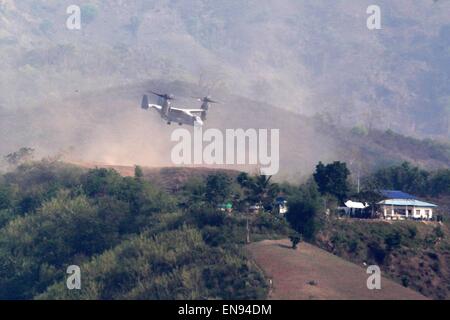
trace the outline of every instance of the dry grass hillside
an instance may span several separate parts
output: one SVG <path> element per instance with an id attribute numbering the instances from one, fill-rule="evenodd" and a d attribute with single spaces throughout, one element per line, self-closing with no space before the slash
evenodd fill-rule
<path id="1" fill-rule="evenodd" d="M 252 244 L 247 247 L 257 263 L 263 270 L 267 277 L 272 280 L 273 288 L 268 298 L 278 300 L 359 300 L 421 300 L 426 298 L 413 290 L 405 288 L 384 276 L 381 281 L 381 290 L 369 290 L 366 283 L 369 276 L 363 267 L 349 262 L 310 244 L 302 243 L 295 251 L 291 249 L 290 240 L 267 240 Z"/>

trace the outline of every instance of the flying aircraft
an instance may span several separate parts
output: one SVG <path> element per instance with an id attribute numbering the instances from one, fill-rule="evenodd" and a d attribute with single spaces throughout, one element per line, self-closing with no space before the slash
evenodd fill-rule
<path id="1" fill-rule="evenodd" d="M 173 108 L 171 102 L 176 98 L 171 94 L 163 94 L 151 91 L 151 93 L 159 97 L 158 104 L 150 104 L 147 94 L 143 96 L 141 107 L 145 110 L 152 109 L 156 109 L 160 115 L 167 123 L 169 125 L 173 122 L 180 125 L 203 126 L 205 119 L 206 121 L 207 112 L 211 104 L 219 103 L 219 102 L 212 100 L 209 96 L 201 98 L 195 98 L 202 103 L 200 109 L 191 109 Z"/>

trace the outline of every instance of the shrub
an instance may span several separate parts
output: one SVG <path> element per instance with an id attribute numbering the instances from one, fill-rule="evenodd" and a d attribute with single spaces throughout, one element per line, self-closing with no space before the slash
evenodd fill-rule
<path id="1" fill-rule="evenodd" d="M 368 245 L 368 256 L 376 261 L 377 264 L 383 265 L 385 261 L 387 254 L 386 250 L 377 242 L 370 242 Z"/>
<path id="2" fill-rule="evenodd" d="M 402 241 L 402 237 L 400 233 L 398 231 L 394 231 L 386 236 L 385 241 L 386 247 L 387 245 L 387 250 L 390 251 L 399 247 L 400 247 Z"/>
<path id="3" fill-rule="evenodd" d="M 408 237 L 411 239 L 415 239 L 417 235 L 418 231 L 416 226 L 408 226 Z"/>
<path id="4" fill-rule="evenodd" d="M 440 226 L 437 226 L 434 230 L 434 232 L 437 238 L 440 239 L 444 238 L 445 234 Z"/>
<path id="5" fill-rule="evenodd" d="M 348 245 L 348 251 L 353 254 L 357 252 L 359 248 L 359 244 L 357 240 L 350 240 L 349 244 Z"/>
<path id="6" fill-rule="evenodd" d="M 405 276 L 402 276 L 401 280 L 402 284 L 404 287 L 408 287 L 409 286 L 410 280 L 408 276 L 404 275 Z"/>
<path id="7" fill-rule="evenodd" d="M 292 249 L 297 249 L 297 245 L 302 241 L 302 237 L 301 234 L 294 234 L 296 235 L 291 235 L 289 238 L 292 244 Z"/>

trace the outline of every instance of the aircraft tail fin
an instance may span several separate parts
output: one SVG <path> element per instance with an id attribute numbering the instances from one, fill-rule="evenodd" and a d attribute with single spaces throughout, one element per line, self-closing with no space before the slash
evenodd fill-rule
<path id="1" fill-rule="evenodd" d="M 142 100 L 141 107 L 141 108 L 146 110 L 149 109 L 149 103 L 148 96 L 146 95 L 144 95 Z"/>

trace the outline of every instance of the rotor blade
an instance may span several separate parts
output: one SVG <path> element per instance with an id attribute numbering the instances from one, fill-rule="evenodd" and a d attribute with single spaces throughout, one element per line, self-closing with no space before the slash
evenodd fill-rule
<path id="1" fill-rule="evenodd" d="M 213 100 L 207 97 L 193 97 L 191 98 L 198 100 L 196 101 L 205 102 L 216 104 L 220 104 L 221 102 Z"/>
<path id="2" fill-rule="evenodd" d="M 177 100 L 174 97 L 169 95 L 170 94 L 162 94 L 155 92 L 151 91 L 149 92 L 161 98 L 168 100 Z"/>
<path id="3" fill-rule="evenodd" d="M 151 93 L 162 98 L 166 97 L 167 96 L 156 92 L 150 91 L 150 93 Z"/>

